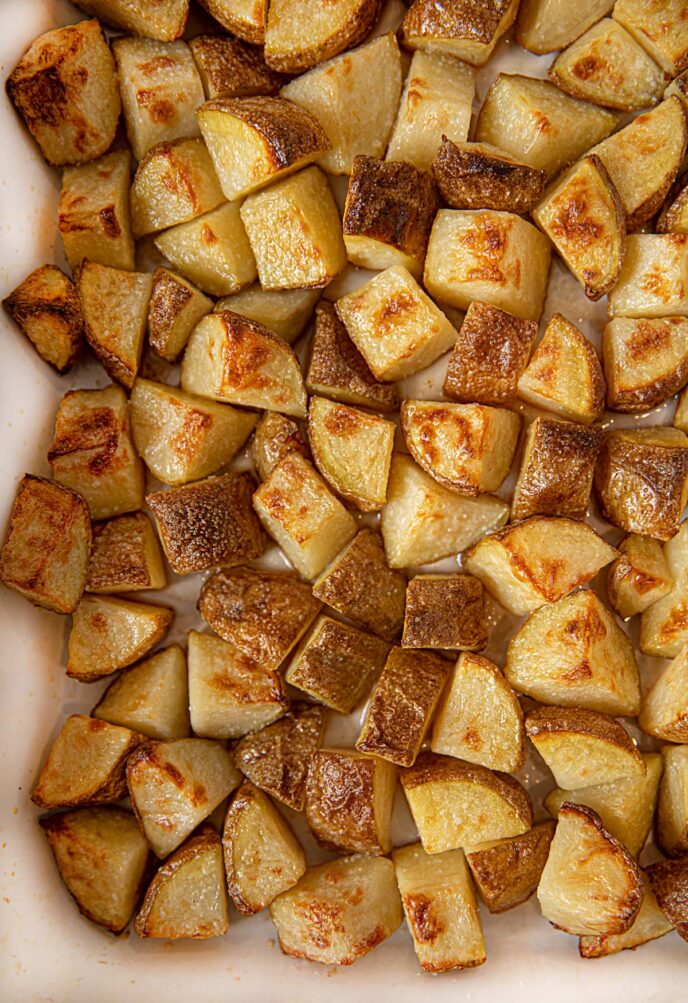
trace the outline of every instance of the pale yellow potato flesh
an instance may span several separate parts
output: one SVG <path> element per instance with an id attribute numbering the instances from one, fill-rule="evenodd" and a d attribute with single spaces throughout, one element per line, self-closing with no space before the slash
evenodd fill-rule
<path id="1" fill-rule="evenodd" d="M 92 711 L 92 716 L 130 729 L 148 737 L 158 739 L 172 739 L 188 737 L 190 733 L 187 666 L 184 651 L 177 645 L 173 645 L 158 652 L 117 676 L 105 692 Z"/>
<path id="2" fill-rule="evenodd" d="M 688 746 L 684 745 L 663 746 L 664 769 L 658 800 L 655 833 L 658 845 L 667 856 L 680 857 L 688 852 Z"/>
<path id="3" fill-rule="evenodd" d="M 517 29 L 517 41 L 526 49 L 538 54 L 542 54 L 563 49 L 610 11 L 614 5 L 614 0 L 580 0 L 574 5 L 564 3 L 560 0 L 522 0 L 519 10 Z"/>
<path id="4" fill-rule="evenodd" d="M 641 614 L 639 645 L 643 653 L 666 658 L 672 658 L 677 656 L 684 644 L 688 643 L 688 524 L 684 522 L 674 537 L 664 544 L 663 550 L 673 583 L 669 592 L 655 602 Z"/>

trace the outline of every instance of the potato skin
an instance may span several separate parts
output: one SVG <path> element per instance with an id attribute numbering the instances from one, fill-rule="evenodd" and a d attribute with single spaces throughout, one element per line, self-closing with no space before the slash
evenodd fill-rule
<path id="1" fill-rule="evenodd" d="M 457 574 L 453 575 L 421 575 L 412 579 L 407 586 L 405 620 L 401 646 L 412 648 L 437 648 L 455 650 L 479 651 L 487 645 L 488 629 L 484 603 L 484 587 L 479 580 L 470 575 Z"/>
<path id="2" fill-rule="evenodd" d="M 664 860 L 653 864 L 648 867 L 646 872 L 652 889 L 660 907 L 679 935 L 683 940 L 688 941 L 688 857 L 684 857 L 677 860 Z"/>
<path id="3" fill-rule="evenodd" d="M 467 860 L 485 903 L 491 913 L 502 913 L 523 903 L 535 893 L 547 856 L 556 825 L 554 820 L 541 823 L 522 835 L 508 838 L 482 850 L 466 853 Z"/>
<path id="4" fill-rule="evenodd" d="M 45 265 L 35 270 L 2 301 L 5 310 L 31 341 L 42 358 L 62 374 L 68 371 L 76 361 L 84 342 L 84 325 L 78 293 L 72 280 L 54 265 Z"/>
<path id="5" fill-rule="evenodd" d="M 289 78 L 275 71 L 265 63 L 262 52 L 238 38 L 230 36 L 203 34 L 190 39 L 189 44 L 208 99 L 223 97 L 233 98 L 262 95 L 275 96 Z"/>
<path id="6" fill-rule="evenodd" d="M 547 172 L 516 161 L 496 149 L 490 151 L 480 144 L 467 144 L 459 146 L 443 135 L 441 146 L 432 164 L 432 171 L 444 202 L 453 209 L 491 209 L 524 214 L 534 208 L 542 198 L 547 178 Z"/>

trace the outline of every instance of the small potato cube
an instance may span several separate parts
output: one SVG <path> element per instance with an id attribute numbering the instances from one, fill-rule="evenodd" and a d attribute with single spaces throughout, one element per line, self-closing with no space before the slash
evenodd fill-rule
<path id="1" fill-rule="evenodd" d="M 380 0 L 332 0 L 326 8 L 314 7 L 306 0 L 270 0 L 265 37 L 265 58 L 269 65 L 283 72 L 298 74 L 363 42 L 370 33 L 380 14 L 382 5 Z M 306 24 L 309 30 L 303 31 Z"/>
<path id="2" fill-rule="evenodd" d="M 529 832 L 513 837 L 494 841 L 474 850 L 467 849 L 466 858 L 484 902 L 491 913 L 501 913 L 522 904 L 536 891 L 547 859 L 555 828 L 555 822 L 547 821 L 534 826 Z"/>
<path id="3" fill-rule="evenodd" d="M 377 380 L 394 381 L 409 376 L 427 367 L 455 343 L 457 332 L 445 315 L 433 302 L 404 266 L 396 265 L 379 273 L 362 286 L 338 300 L 336 306 L 337 312 L 353 342 L 364 357 Z"/>
<path id="4" fill-rule="evenodd" d="M 82 682 L 92 682 L 134 663 L 151 651 L 165 635 L 175 617 L 172 610 L 162 606 L 129 601 L 107 596 L 85 595 L 74 612 L 68 645 L 67 675 Z"/>
<path id="5" fill-rule="evenodd" d="M 396 767 L 383 759 L 344 748 L 318 749 L 311 757 L 306 785 L 305 813 L 308 824 L 318 843 L 326 849 L 378 854 L 388 854 L 392 847 L 390 830 L 397 775 Z"/>
<path id="6" fill-rule="evenodd" d="M 688 907 L 686 903 L 686 885 L 688 881 L 688 858 L 684 858 L 674 861 L 660 861 L 647 867 L 647 874 L 651 888 L 661 909 L 678 934 L 684 941 L 688 941 Z"/>
<path id="7" fill-rule="evenodd" d="M 644 694 L 639 716 L 639 723 L 645 732 L 664 741 L 673 742 L 688 742 L 688 645 L 683 648 L 672 662 L 662 673 L 648 692 Z"/>
<path id="8" fill-rule="evenodd" d="M 525 735 L 522 712 L 518 699 L 499 669 L 489 660 L 473 654 L 462 653 L 453 669 L 436 713 L 431 742 L 431 751 L 508 773 L 516 772 L 523 767 L 525 756 Z"/>
<path id="9" fill-rule="evenodd" d="M 374 688 L 361 733 L 356 742 L 356 748 L 401 766 L 412 766 L 418 755 L 449 672 L 449 664 L 441 656 L 428 651 L 412 650 L 395 647 L 390 652 L 382 672 Z"/>
<path id="10" fill-rule="evenodd" d="M 517 29 L 517 38 L 520 45 L 533 53 L 542 54 L 563 49 L 610 11 L 614 5 L 614 0 L 580 0 L 574 5 L 567 4 L 562 5 L 561 0 L 522 0 L 519 9 Z"/>
<path id="11" fill-rule="evenodd" d="M 673 927 L 660 908 L 649 884 L 647 877 L 643 872 L 644 895 L 641 907 L 631 927 L 624 934 L 589 936 L 582 936 L 579 941 L 579 952 L 582 958 L 595 958 L 608 956 L 626 949 L 631 949 L 659 938 L 672 931 Z"/>
<path id="12" fill-rule="evenodd" d="M 164 268 L 157 268 L 153 274 L 153 286 L 148 312 L 148 332 L 149 344 L 155 353 L 170 362 L 174 362 L 183 350 L 195 326 L 213 307 L 212 301 L 185 279 Z"/>
<path id="13" fill-rule="evenodd" d="M 8 587 L 22 595 L 35 605 L 61 613 L 72 613 L 78 606 L 86 583 L 92 534 L 88 508 L 82 496 L 61 484 L 27 474 L 21 479 L 10 515 L 5 540 L 0 553 L 0 579 Z"/>
<path id="14" fill-rule="evenodd" d="M 287 454 L 253 495 L 254 507 L 265 529 L 282 548 L 290 561 L 302 577 L 311 580 L 317 577 L 339 552 L 355 535 L 357 526 L 353 517 L 329 490 L 325 483 L 312 466 L 300 453 L 293 452 Z"/>
<path id="15" fill-rule="evenodd" d="M 529 796 L 519 782 L 507 774 L 489 770 L 482 766 L 424 751 L 419 757 L 415 765 L 401 772 L 401 781 L 425 852 L 432 854 L 522 834 L 532 829 L 533 811 Z"/>
<path id="16" fill-rule="evenodd" d="M 264 289 L 322 288 L 346 267 L 346 251 L 342 235 L 339 212 L 324 174 L 313 165 L 271 186 L 268 190 L 251 194 L 241 206 L 241 216 L 256 260 L 259 279 Z"/>
<path id="17" fill-rule="evenodd" d="M 108 23 L 131 33 L 164 41 L 173 41 L 183 34 L 188 15 L 189 0 L 167 0 L 162 4 L 157 0 L 137 0 L 132 4 L 131 0 L 76 0 L 76 5 L 86 12 L 95 15 Z"/>
<path id="18" fill-rule="evenodd" d="M 639 649 L 644 653 L 658 657 L 671 658 L 676 657 L 684 644 L 688 642 L 688 523 L 683 523 L 677 534 L 665 544 L 663 550 L 672 583 L 670 591 L 664 596 L 654 601 L 650 607 L 641 613 Z"/>
<path id="19" fill-rule="evenodd" d="M 512 637 L 507 648 L 505 674 L 508 681 L 516 690 L 542 703 L 583 708 L 616 716 L 635 716 L 640 708 L 640 682 L 632 645 L 611 614 L 592 589 L 582 589 L 555 603 L 542 606 L 531 615 Z"/>
<path id="20" fill-rule="evenodd" d="M 515 20 L 518 4 L 517 0 L 494 0 L 490 3 L 475 3 L 470 0 L 463 0 L 444 6 L 438 6 L 430 0 L 415 0 L 402 22 L 401 31 L 404 44 L 409 48 L 414 49 L 447 52 L 475 66 L 483 66 L 491 55 L 498 41 Z"/>
<path id="21" fill-rule="evenodd" d="M 554 603 L 594 578 L 598 571 L 617 556 L 617 551 L 603 540 L 591 527 L 573 520 L 557 517 L 536 516 L 487 536 L 466 555 L 465 569 L 478 577 L 499 602 L 515 615 L 524 615 L 547 603 Z"/>
<path id="22" fill-rule="evenodd" d="M 107 151 L 115 136 L 121 108 L 114 62 L 98 21 L 94 19 L 49 31 L 35 39 L 9 75 L 6 86 L 9 97 L 39 146 L 46 161 L 53 166 L 83 163 L 95 159 Z"/>
<path id="23" fill-rule="evenodd" d="M 490 209 L 518 213 L 528 212 L 542 199 L 547 177 L 546 172 L 519 161 L 491 144 L 460 142 L 454 142 L 443 135 L 441 145 L 432 163 L 432 171 L 444 201 L 450 207 L 456 209 Z"/>
<path id="24" fill-rule="evenodd" d="M 408 73 L 386 157 L 390 161 L 405 161 L 428 173 L 445 135 L 450 141 L 463 142 L 468 136 L 474 92 L 474 70 L 449 54 L 419 51 L 414 53 Z"/>
<path id="25" fill-rule="evenodd" d="M 662 851 L 669 857 L 680 857 L 688 853 L 688 745 L 665 746 L 662 750 L 664 762 L 664 772 L 661 779 L 656 817 L 655 836 Z"/>
<path id="26" fill-rule="evenodd" d="M 665 317 L 674 314 L 688 316 L 688 234 L 644 234 L 629 235 L 626 256 L 617 284 L 610 294 L 608 304 L 609 316 L 654 318 Z"/>
<path id="27" fill-rule="evenodd" d="M 624 619 L 644 611 L 657 600 L 668 594 L 672 584 L 671 574 L 660 542 L 649 537 L 633 535 L 628 536 L 617 545 L 620 555 L 608 568 L 607 579 L 607 593 L 610 603 L 617 614 Z"/>
<path id="28" fill-rule="evenodd" d="M 127 134 L 135 159 L 140 162 L 150 148 L 160 142 L 200 135 L 194 112 L 204 101 L 203 88 L 189 47 L 185 41 L 164 42 L 138 37 L 116 38 L 112 44 L 118 75 Z"/>
<path id="29" fill-rule="evenodd" d="M 642 413 L 657 407 L 676 394 L 688 381 L 688 317 L 668 317 L 648 320 L 618 317 L 610 321 L 604 329 L 603 344 L 604 369 L 607 386 L 607 405 L 614 410 L 631 413 Z"/>
<path id="30" fill-rule="evenodd" d="M 688 179 L 678 179 L 673 187 L 656 223 L 655 230 L 659 233 L 688 233 Z M 688 70 L 686 81 L 688 85 Z"/>
<path id="31" fill-rule="evenodd" d="M 242 914 L 251 915 L 265 908 L 281 893 L 295 885 L 307 869 L 303 851 L 287 822 L 265 794 L 248 781 L 244 781 L 231 800 L 225 817 L 222 840 L 228 889 L 236 909 Z"/>
<path id="32" fill-rule="evenodd" d="M 280 946 L 284 954 L 326 964 L 350 965 L 368 953 L 390 936 L 401 924 L 403 916 L 391 860 L 363 854 L 340 858 L 309 868 L 295 887 L 277 897 L 270 907 L 270 914 L 277 930 Z"/>
<path id="33" fill-rule="evenodd" d="M 431 233 L 424 271 L 424 284 L 433 298 L 465 311 L 473 300 L 479 300 L 523 318 L 538 321 L 543 308 L 551 259 L 550 242 L 534 226 L 515 214 L 491 211 L 441 209 L 437 214 Z"/>
<path id="34" fill-rule="evenodd" d="M 229 32 L 241 39 L 256 46 L 263 46 L 265 39 L 265 31 L 267 20 L 268 0 L 199 0 L 201 6 L 205 8 L 212 17 Z"/>
<path id="35" fill-rule="evenodd" d="M 600 419 L 604 411 L 605 393 L 605 382 L 599 358 L 592 344 L 572 323 L 558 313 L 553 313 L 526 369 L 518 380 L 517 391 L 518 397 L 535 407 L 542 408 L 570 420 L 588 424 Z"/>
<path id="36" fill-rule="evenodd" d="M 256 427 L 251 450 L 252 458 L 260 479 L 267 479 L 275 467 L 288 452 L 296 451 L 308 459 L 310 454 L 296 422 L 275 412 L 266 411 Z"/>
<path id="37" fill-rule="evenodd" d="M 486 957 L 481 924 L 472 881 L 463 851 L 459 849 L 429 856 L 419 842 L 393 850 L 393 860 L 405 914 L 420 965 L 425 972 L 438 973 L 475 967 L 484 963 Z"/>
<path id="38" fill-rule="evenodd" d="M 3 307 L 31 342 L 40 356 L 60 373 L 68 371 L 77 359 L 84 341 L 84 328 L 80 302 L 76 286 L 61 270 L 52 265 L 45 265 L 35 270 L 3 300 Z"/>
<path id="39" fill-rule="evenodd" d="M 470 575 L 460 574 L 444 574 L 440 575 L 417 575 L 407 584 L 406 603 L 402 647 L 476 651 L 486 647 L 488 636 L 488 629 L 484 601 L 484 590 L 482 584 Z"/>
<path id="40" fill-rule="evenodd" d="M 150 148 L 138 165 L 131 189 L 131 209 L 133 230 L 137 238 L 195 218 L 218 207 L 225 200 L 213 167 L 213 162 L 203 141 L 197 138 L 161 142 Z"/>
<path id="41" fill-rule="evenodd" d="M 172 645 L 119 674 L 104 693 L 92 712 L 93 717 L 127 728 L 154 739 L 173 739 L 189 737 L 190 732 L 187 670 L 184 652 L 178 645 Z"/>
<path id="42" fill-rule="evenodd" d="M 390 644 L 372 635 L 356 629 L 346 624 L 321 615 L 294 653 L 285 675 L 286 682 L 307 694 L 309 698 L 325 705 L 343 714 L 350 714 L 361 702 L 382 670 Z"/>
<path id="43" fill-rule="evenodd" d="M 617 0 L 614 7 L 613 16 L 619 23 L 625 27 L 667 74 L 673 77 L 688 67 L 688 27 L 686 23 L 685 8 L 682 0 L 665 0 L 659 5 L 651 0 Z"/>
<path id="44" fill-rule="evenodd" d="M 321 294 L 320 289 L 263 290 L 257 282 L 248 288 L 218 301 L 214 308 L 216 312 L 230 311 L 259 323 L 291 344 L 302 334 L 311 317 Z"/>
<path id="45" fill-rule="evenodd" d="M 107 521 L 94 524 L 92 549 L 89 563 L 86 590 L 93 593 L 115 593 L 165 588 L 167 581 L 160 548 L 152 523 L 143 512 L 120 516 Z"/>
<path id="46" fill-rule="evenodd" d="M 261 51 L 238 38 L 226 35 L 200 34 L 188 41 L 204 88 L 206 99 L 225 97 L 231 98 L 261 95 L 276 95 L 287 78 L 270 68 L 265 62 Z"/>
<path id="47" fill-rule="evenodd" d="M 597 429 L 545 417 L 537 417 L 530 426 L 526 436 L 518 479 L 514 491 L 511 517 L 514 522 L 535 515 L 559 516 L 584 520 L 587 514 L 596 460 L 603 434 Z"/>
<path id="48" fill-rule="evenodd" d="M 63 172 L 61 189 L 58 204 L 58 226 L 70 268 L 74 270 L 84 259 L 111 267 L 132 270 L 134 266 L 135 250 L 130 213 L 129 191 L 131 176 L 131 158 L 128 150 L 117 150 L 88 165 L 66 168 Z"/>

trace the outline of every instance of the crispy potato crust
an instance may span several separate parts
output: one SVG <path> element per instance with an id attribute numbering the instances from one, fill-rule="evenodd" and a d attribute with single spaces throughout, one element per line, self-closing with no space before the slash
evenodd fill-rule
<path id="1" fill-rule="evenodd" d="M 255 96 L 274 96 L 289 79 L 267 65 L 260 50 L 238 38 L 220 35 L 202 34 L 190 39 L 189 44 L 208 99 L 223 97 L 231 98 Z"/>
<path id="2" fill-rule="evenodd" d="M 458 144 L 443 136 L 441 146 L 432 164 L 432 170 L 444 202 L 453 209 L 493 209 L 521 214 L 529 212 L 542 199 L 548 175 L 545 171 L 520 162 L 489 144 L 468 143 Z"/>
<path id="3" fill-rule="evenodd" d="M 45 265 L 35 270 L 2 301 L 5 310 L 29 339 L 44 360 L 55 367 L 59 373 L 65 373 L 75 363 L 84 342 L 84 326 L 79 297 L 74 283 L 59 269 L 52 265 Z"/>
<path id="4" fill-rule="evenodd" d="M 666 860 L 658 862 L 649 866 L 646 872 L 653 892 L 660 907 L 679 935 L 683 940 L 688 941 L 688 856 L 677 860 L 670 861 Z"/>
<path id="5" fill-rule="evenodd" d="M 412 648 L 435 648 L 457 650 L 479 651 L 487 645 L 488 631 L 484 600 L 484 587 L 479 580 L 470 575 L 458 574 L 454 575 L 418 575 L 408 583 L 406 594 L 406 606 L 402 646 Z"/>
<path id="6" fill-rule="evenodd" d="M 535 826 L 527 833 L 505 839 L 485 848 L 466 852 L 466 857 L 485 904 L 491 913 L 500 913 L 520 905 L 532 896 L 536 890 L 546 862 L 556 825 L 555 821 L 547 821 Z"/>

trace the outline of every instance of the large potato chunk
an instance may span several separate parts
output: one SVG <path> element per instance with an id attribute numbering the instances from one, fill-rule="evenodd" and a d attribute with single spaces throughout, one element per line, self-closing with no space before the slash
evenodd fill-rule
<path id="1" fill-rule="evenodd" d="M 535 611 L 512 637 L 507 650 L 505 673 L 507 679 L 516 690 L 542 703 L 585 708 L 617 716 L 637 715 L 640 705 L 640 689 L 638 671 L 631 643 L 596 594 L 591 589 L 585 589 Z"/>
<path id="2" fill-rule="evenodd" d="M 424 972 L 438 973 L 475 967 L 485 962 L 485 950 L 481 925 L 475 894 L 463 851 L 459 849 L 431 856 L 427 854 L 419 842 L 395 849 L 393 855 L 395 870 L 404 909 L 418 959 Z"/>
<path id="3" fill-rule="evenodd" d="M 118 808 L 93 807 L 48 816 L 39 822 L 46 835 L 62 879 L 81 912 L 93 922 L 114 933 L 120 933 L 127 925 L 135 909 L 143 884 L 149 852 L 148 845 L 131 813 Z"/>
<path id="4" fill-rule="evenodd" d="M 550 242 L 534 226 L 515 214 L 492 211 L 442 209 L 438 212 L 431 232 L 425 264 L 424 283 L 432 296 L 449 305 L 466 310 L 472 300 L 480 300 L 522 318 L 538 321 L 543 307 L 551 259 Z"/>
<path id="5" fill-rule="evenodd" d="M 673 314 L 688 315 L 688 234 L 681 233 L 655 234 L 631 234 L 628 239 L 626 256 L 617 284 L 610 294 L 608 303 L 609 317 L 619 316 L 652 318 L 665 317 Z"/>
<path id="6" fill-rule="evenodd" d="M 76 5 L 86 12 L 92 14 L 110 24 L 129 32 L 164 41 L 173 41 L 183 34 L 188 15 L 189 0 L 76 0 Z"/>
<path id="7" fill-rule="evenodd" d="M 215 306 L 215 311 L 222 312 L 227 310 L 259 323 L 291 344 L 301 335 L 311 317 L 321 294 L 320 289 L 264 290 L 256 283 L 248 288 L 218 301 Z"/>
<path id="8" fill-rule="evenodd" d="M 199 0 L 200 3 L 217 22 L 234 35 L 256 46 L 263 45 L 265 40 L 265 32 L 267 20 L 268 0 Z"/>
<path id="9" fill-rule="evenodd" d="M 417 648 L 437 648 L 445 650 L 479 650 L 485 647 L 488 639 L 488 626 L 484 600 L 484 590 L 482 584 L 470 575 L 460 574 L 439 574 L 435 575 L 417 575 L 411 579 L 407 588 L 402 647 Z"/>
<path id="10" fill-rule="evenodd" d="M 31 342 L 40 356 L 60 373 L 68 371 L 75 362 L 83 344 L 84 336 L 83 321 L 78 293 L 74 284 L 61 270 L 52 265 L 45 265 L 35 270 L 2 301 L 5 310 Z"/>
<path id="11" fill-rule="evenodd" d="M 162 606 L 129 601 L 106 596 L 85 595 L 74 613 L 68 646 L 67 675 L 83 682 L 91 682 L 134 663 L 148 653 L 163 637 L 171 625 L 174 615 L 172 610 Z"/>
<path id="12" fill-rule="evenodd" d="M 50 31 L 36 38 L 7 79 L 6 87 L 11 100 L 22 117 L 48 163 L 54 166 L 83 163 L 101 156 L 110 146 L 115 136 L 121 108 L 113 59 L 98 22 L 94 19 Z"/>
<path id="13" fill-rule="evenodd" d="M 439 149 L 432 163 L 432 170 L 445 203 L 454 209 L 492 209 L 520 213 L 529 212 L 541 199 L 545 188 L 546 172 L 522 163 L 490 144 L 453 142 L 444 135 Z"/>
<path id="14" fill-rule="evenodd" d="M 686 23 L 686 13 L 683 0 L 664 0 L 659 4 L 653 0 L 617 0 L 613 14 L 615 19 L 626 28 L 647 51 L 666 73 L 673 77 L 688 67 L 688 27 Z"/>
<path id="15" fill-rule="evenodd" d="M 656 819 L 655 838 L 661 849 L 669 857 L 680 857 L 688 853 L 688 744 L 663 747 L 664 768 L 660 788 Z"/>
<path id="16" fill-rule="evenodd" d="M 120 674 L 110 685 L 92 711 L 92 716 L 135 731 L 154 739 L 174 739 L 188 737 L 190 731 L 188 702 L 188 686 L 186 660 L 183 650 L 177 645 L 172 645 Z"/>
<path id="17" fill-rule="evenodd" d="M 631 926 L 625 933 L 613 935 L 581 936 L 579 943 L 579 951 L 582 958 L 595 958 L 608 956 L 626 949 L 631 949 L 659 938 L 672 931 L 673 927 L 660 908 L 649 884 L 647 877 L 643 872 L 644 895 L 642 905 Z"/>
<path id="18" fill-rule="evenodd" d="M 645 732 L 665 741 L 674 742 L 688 742 L 688 645 L 683 648 L 672 662 L 662 673 L 648 692 L 644 695 L 639 717 L 639 723 Z"/>
<path id="19" fill-rule="evenodd" d="M 580 0 L 574 5 L 561 3 L 561 0 L 522 0 L 519 10 L 517 33 L 517 38 L 520 45 L 534 53 L 541 54 L 563 49 L 610 11 L 614 5 L 613 0 Z"/>
<path id="20" fill-rule="evenodd" d="M 672 581 L 667 562 L 660 543 L 649 537 L 630 535 L 618 544 L 620 555 L 608 568 L 607 577 L 607 593 L 610 603 L 618 615 L 625 619 L 645 610 L 654 602 L 667 594 L 671 590 Z"/>
<path id="21" fill-rule="evenodd" d="M 658 599 L 642 613 L 640 624 L 640 648 L 643 652 L 657 657 L 672 658 L 678 654 L 684 644 L 688 642 L 688 523 L 684 522 L 676 535 L 664 545 L 664 553 L 672 582 L 671 590 L 664 596 Z"/>
<path id="22" fill-rule="evenodd" d="M 0 580 L 34 604 L 59 613 L 71 613 L 77 608 L 86 583 L 91 542 L 91 528 L 89 512 L 83 497 L 69 488 L 42 478 L 26 475 L 22 478 L 10 515 L 6 537 L 0 553 Z"/>
<path id="23" fill-rule="evenodd" d="M 484 902 L 491 913 L 501 913 L 525 902 L 537 889 L 548 855 L 555 828 L 555 822 L 547 821 L 535 826 L 529 831 L 520 835 L 487 843 L 481 847 L 466 850 L 466 858 Z"/>
<path id="24" fill-rule="evenodd" d="M 688 905 L 686 891 L 688 884 L 688 856 L 675 861 L 661 861 L 651 865 L 646 869 L 651 888 L 660 907 L 669 921 L 683 940 L 688 941 Z"/>
<path id="25" fill-rule="evenodd" d="M 380 14 L 382 4 L 381 0 L 330 0 L 327 7 L 315 6 L 302 0 L 270 0 L 265 37 L 265 58 L 269 65 L 282 72 L 298 74 L 363 42 L 371 31 Z"/>
<path id="26" fill-rule="evenodd" d="M 597 813 L 587 807 L 565 803 L 560 810 L 557 826 L 537 892 L 543 915 L 557 927 L 571 934 L 599 936 L 624 933 L 631 927 L 641 906 L 644 892 L 641 871 L 624 846 L 605 829 Z"/>
<path id="27" fill-rule="evenodd" d="M 148 330 L 149 344 L 155 353 L 170 362 L 174 362 L 183 350 L 194 327 L 212 308 L 213 302 L 193 285 L 183 278 L 164 268 L 157 268 L 153 274 L 153 285 L 148 313 Z"/>
<path id="28" fill-rule="evenodd" d="M 615 318 L 606 325 L 603 338 L 603 353 L 608 405 L 613 410 L 632 413 L 648 411 L 658 406 L 676 394 L 688 381 L 688 318 L 674 316 L 656 319 Z"/>
<path id="29" fill-rule="evenodd" d="M 251 455 L 260 480 L 265 480 L 286 454 L 295 450 L 307 458 L 311 455 L 296 421 L 274 412 L 266 411 L 258 423 L 251 445 Z"/>
<path id="30" fill-rule="evenodd" d="M 122 269 L 133 269 L 135 250 L 130 214 L 129 192 L 131 169 L 131 158 L 128 150 L 118 150 L 90 164 L 64 169 L 58 205 L 58 226 L 70 268 L 75 269 L 84 259 Z"/>
<path id="31" fill-rule="evenodd" d="M 517 0 L 493 0 L 476 3 L 471 0 L 457 0 L 439 5 L 430 0 L 415 0 L 402 22 L 401 33 L 404 44 L 411 49 L 425 49 L 449 53 L 475 66 L 483 66 L 488 60 L 501 36 L 506 32 L 515 19 L 518 6 Z"/>
<path id="32" fill-rule="evenodd" d="M 262 51 L 238 38 L 228 35 L 200 34 L 188 41 L 208 100 L 221 97 L 243 97 L 259 95 L 275 95 L 287 78 L 268 67 L 264 60 Z"/>
<path id="33" fill-rule="evenodd" d="M 588 509 L 597 454 L 601 443 L 601 431 L 582 425 L 539 416 L 531 424 L 526 435 L 518 479 L 514 491 L 511 514 L 512 520 L 517 521 L 535 515 L 561 516 L 576 519 L 585 519 Z"/>
<path id="34" fill-rule="evenodd" d="M 151 522 L 143 512 L 137 512 L 93 525 L 93 542 L 89 564 L 86 590 L 95 593 L 114 593 L 164 588 L 167 583 L 160 546 Z"/>

